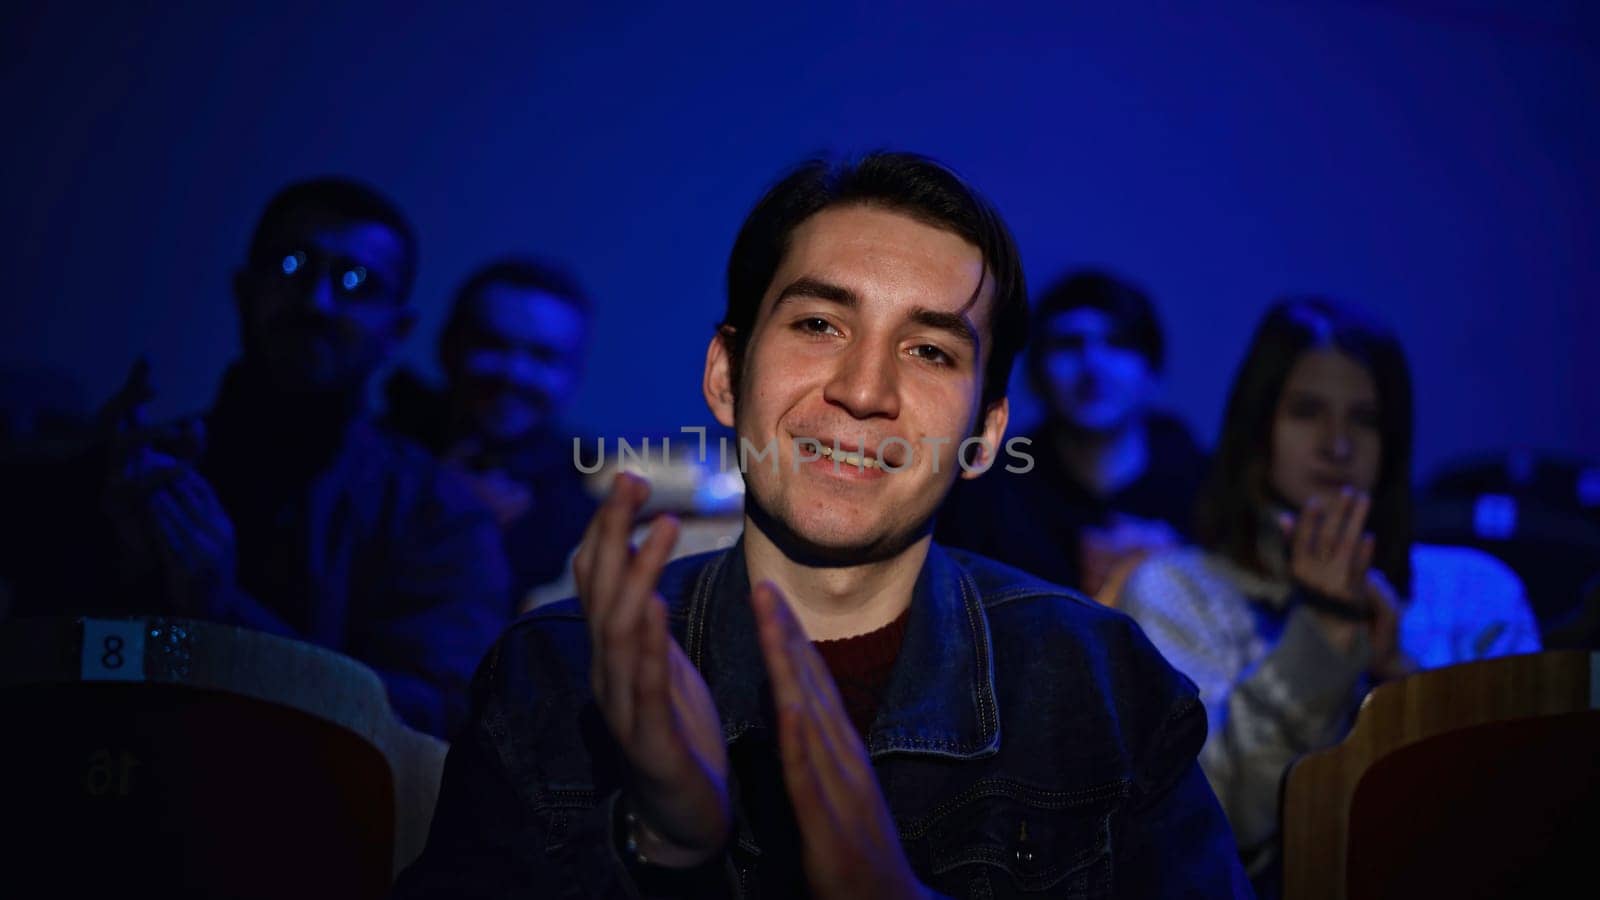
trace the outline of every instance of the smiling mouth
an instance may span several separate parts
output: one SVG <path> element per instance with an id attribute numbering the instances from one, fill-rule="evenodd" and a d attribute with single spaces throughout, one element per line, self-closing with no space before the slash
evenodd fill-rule
<path id="1" fill-rule="evenodd" d="M 880 459 L 841 449 L 837 456 L 830 446 L 822 446 L 818 449 L 822 458 L 834 461 L 842 465 L 848 465 L 860 468 L 881 469 Z"/>

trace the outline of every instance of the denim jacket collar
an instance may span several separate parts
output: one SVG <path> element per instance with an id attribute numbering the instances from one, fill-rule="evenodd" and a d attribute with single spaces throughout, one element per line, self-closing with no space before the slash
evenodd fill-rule
<path id="1" fill-rule="evenodd" d="M 936 544 L 932 544 L 915 586 L 902 647 L 866 743 L 872 757 L 900 752 L 976 759 L 998 752 L 1000 736 L 990 635 L 982 600 L 972 579 Z M 705 562 L 687 586 L 682 625 L 685 652 L 706 680 L 724 724 L 724 738 L 731 743 L 748 731 L 767 728 L 771 712 L 770 692 L 749 601 L 750 585 L 741 542 Z"/>

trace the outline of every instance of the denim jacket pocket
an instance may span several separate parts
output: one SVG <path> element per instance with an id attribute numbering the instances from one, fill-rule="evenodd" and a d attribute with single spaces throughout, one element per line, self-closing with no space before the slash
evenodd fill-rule
<path id="1" fill-rule="evenodd" d="M 545 827 L 547 851 L 564 843 L 576 828 L 579 821 L 591 811 L 601 800 L 597 792 L 590 788 L 574 786 L 543 790 L 535 803 L 535 812 L 543 821 Z"/>
<path id="2" fill-rule="evenodd" d="M 977 784 L 902 832 L 903 841 L 924 864 L 918 868 L 933 875 L 934 887 L 951 896 L 993 898 L 1036 895 L 1078 897 L 1102 896 L 1111 889 L 1111 817 L 1126 795 L 1126 786 L 1118 782 L 1086 791 L 1048 791 L 1005 779 L 988 779 Z"/>

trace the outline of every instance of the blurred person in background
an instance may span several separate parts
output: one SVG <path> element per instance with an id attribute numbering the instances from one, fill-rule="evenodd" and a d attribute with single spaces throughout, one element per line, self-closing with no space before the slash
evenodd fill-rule
<path id="1" fill-rule="evenodd" d="M 244 353 L 226 372 L 215 404 L 204 417 L 172 424 L 148 422 L 144 408 L 155 395 L 150 365 L 141 360 L 98 417 L 99 439 L 83 457 L 55 474 L 52 500 L 34 510 L 33 551 L 13 582 L 18 606 L 38 615 L 76 612 L 169 613 L 248 627 L 328 647 L 371 665 L 384 680 L 394 709 L 413 727 L 448 738 L 465 711 L 467 685 L 474 666 L 510 617 L 505 567 L 492 517 L 465 483 L 412 443 L 382 433 L 364 414 L 367 383 L 411 329 L 417 315 L 408 301 L 418 257 L 412 228 L 390 200 L 357 181 L 324 177 L 291 185 L 268 202 L 233 281 Z"/>
<path id="2" fill-rule="evenodd" d="M 1030 386 L 1046 405 L 1046 420 L 1030 436 L 1034 470 L 1022 473 L 999 470 L 957 485 L 941 512 L 937 535 L 942 542 L 978 552 L 1055 582 L 1098 594 L 1113 575 L 1152 551 L 1178 546 L 1192 532 L 1193 504 L 1206 470 L 1206 458 L 1187 429 L 1177 418 L 1151 409 L 1165 361 L 1165 337 L 1151 301 L 1140 288 L 1113 275 L 1093 270 L 1071 273 L 1042 294 L 1033 308 L 1032 342 L 1025 360 Z"/>
<path id="3" fill-rule="evenodd" d="M 1198 684 L 1210 721 L 1201 764 L 1221 800 L 1259 894 L 1273 897 L 1279 890 L 1277 819 L 1281 780 L 1294 758 L 1338 741 L 1349 727 L 1361 697 L 1373 684 L 1424 668 L 1541 649 L 1537 627 L 1518 578 L 1504 564 L 1477 550 L 1414 543 L 1411 535 L 1413 414 L 1411 378 L 1398 339 L 1353 310 L 1322 299 L 1295 299 L 1276 304 L 1261 321 L 1230 389 L 1216 460 L 1199 503 L 1199 546 L 1155 555 L 1133 570 L 1122 590 L 1121 608 L 1137 619 L 1168 660 Z"/>
<path id="4" fill-rule="evenodd" d="M 522 605 L 536 588 L 559 578 L 597 505 L 574 461 L 573 436 L 561 428 L 559 418 L 571 402 L 582 377 L 592 324 L 591 301 L 574 277 L 558 267 L 530 259 L 510 258 L 493 262 L 472 273 L 457 291 L 438 343 L 438 358 L 446 380 L 443 389 L 433 389 L 414 373 L 402 371 L 387 382 L 387 426 L 417 440 L 464 474 L 477 494 L 491 507 L 503 534 L 514 602 Z"/>

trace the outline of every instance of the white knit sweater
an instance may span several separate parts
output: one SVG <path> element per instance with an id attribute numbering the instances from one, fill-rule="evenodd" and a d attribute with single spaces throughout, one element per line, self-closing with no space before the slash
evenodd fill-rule
<path id="1" fill-rule="evenodd" d="M 1209 734 L 1199 760 L 1230 821 L 1247 864 L 1259 871 L 1274 855 L 1280 782 L 1296 756 L 1334 743 L 1343 735 L 1365 690 L 1370 648 L 1361 640 L 1348 656 L 1335 650 L 1304 608 L 1284 609 L 1292 590 L 1287 580 L 1264 577 L 1240 568 L 1222 556 L 1190 547 L 1152 557 L 1137 568 L 1124 585 L 1120 606 L 1138 621 L 1169 662 L 1196 682 L 1208 714 Z M 1400 647 L 1423 668 L 1540 649 L 1537 626 L 1517 576 L 1495 558 L 1468 548 L 1413 545 L 1411 598 L 1402 601 Z"/>

